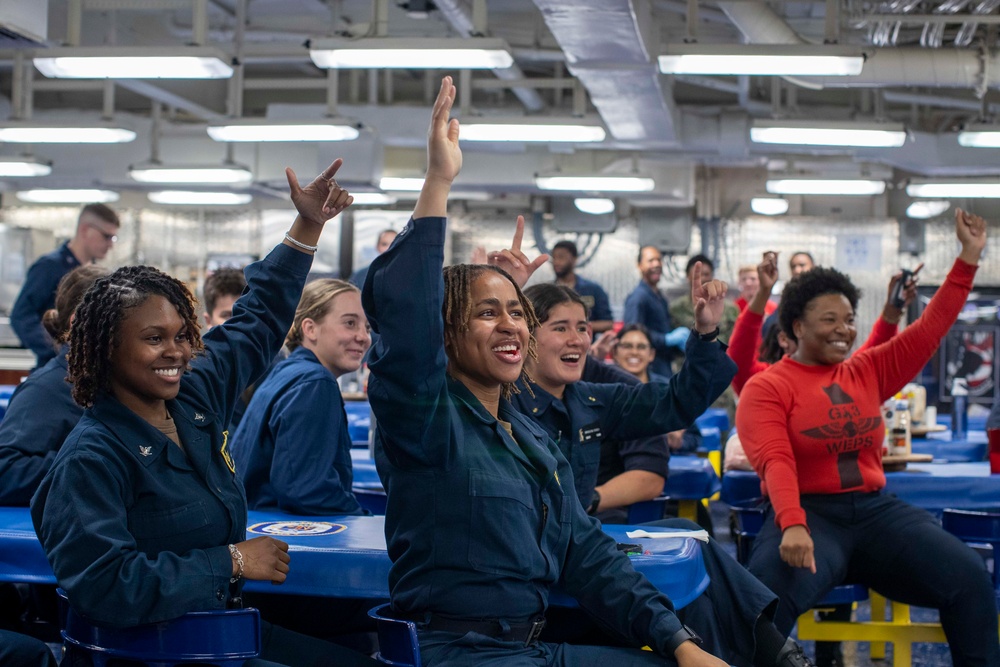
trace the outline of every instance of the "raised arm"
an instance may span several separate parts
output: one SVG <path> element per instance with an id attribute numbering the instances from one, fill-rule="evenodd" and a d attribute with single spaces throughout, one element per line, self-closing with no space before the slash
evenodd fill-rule
<path id="1" fill-rule="evenodd" d="M 737 366 L 737 372 L 731 384 L 738 395 L 743 389 L 746 383 L 753 375 L 767 369 L 769 365 L 758 360 L 757 355 L 761 340 L 761 330 L 767 302 L 774 285 L 778 281 L 777 253 L 769 251 L 764 253 L 763 259 L 757 268 L 759 283 L 759 289 L 745 310 L 737 318 L 729 344 L 727 353 Z"/>
<path id="2" fill-rule="evenodd" d="M 222 325 L 212 328 L 204 337 L 206 353 L 193 361 L 186 381 L 204 397 L 208 406 L 217 413 L 227 426 L 240 394 L 264 373 L 280 349 L 291 325 L 316 246 L 325 223 L 353 203 L 353 197 L 338 186 L 334 177 L 344 161 L 337 159 L 310 183 L 301 187 L 292 169 L 286 169 L 291 198 L 299 213 L 282 242 L 262 260 L 249 265 L 244 270 L 248 286 L 234 306 L 232 317 Z"/>
<path id="3" fill-rule="evenodd" d="M 378 435 L 388 457 L 397 465 L 442 465 L 447 454 L 429 448 L 440 441 L 448 428 L 448 396 L 442 310 L 444 289 L 442 273 L 447 199 L 451 184 L 461 169 L 462 155 L 458 144 L 459 122 L 448 117 L 456 95 L 451 77 L 444 77 L 433 109 L 428 138 L 428 170 L 412 218 L 392 246 L 373 261 L 363 289 L 362 303 L 373 331 L 380 335 L 370 354 L 369 400 L 378 422 Z M 436 433 L 435 438 L 424 437 L 429 433 Z"/>
<path id="4" fill-rule="evenodd" d="M 906 308 L 916 296 L 917 275 L 923 267 L 922 262 L 913 273 L 903 289 L 904 304 L 901 308 L 892 302 L 892 296 L 896 285 L 902 278 L 902 272 L 897 272 L 890 280 L 888 288 L 888 296 L 881 315 L 875 322 L 868 338 L 862 346 L 858 348 L 857 353 L 883 343 L 895 336 L 898 331 L 898 324 Z"/>

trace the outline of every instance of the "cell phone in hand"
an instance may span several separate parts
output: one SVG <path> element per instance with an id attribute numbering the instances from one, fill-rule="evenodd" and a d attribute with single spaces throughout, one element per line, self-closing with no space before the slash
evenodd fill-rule
<path id="1" fill-rule="evenodd" d="M 902 269 L 902 274 L 899 280 L 894 286 L 890 298 L 890 303 L 897 308 L 902 309 L 905 304 L 905 299 L 904 292 L 908 283 L 912 280 L 914 273 L 906 269 Z"/>

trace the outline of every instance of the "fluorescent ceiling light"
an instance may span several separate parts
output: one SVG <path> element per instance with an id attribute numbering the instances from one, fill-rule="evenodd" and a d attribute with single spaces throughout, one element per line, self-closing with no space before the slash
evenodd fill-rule
<path id="1" fill-rule="evenodd" d="M 987 181 L 971 182 L 967 180 L 948 181 L 913 183 L 907 186 L 906 193 L 912 197 L 943 198 L 1000 198 L 1000 181 Z"/>
<path id="2" fill-rule="evenodd" d="M 958 133 L 958 143 L 962 146 L 980 148 L 996 148 L 1000 147 L 1000 130 L 997 126 L 985 125 L 973 125 Z"/>
<path id="3" fill-rule="evenodd" d="M 575 122 L 571 119 L 529 118 L 513 121 L 496 121 L 474 120 L 463 121 L 460 132 L 460 139 L 464 141 L 499 142 L 545 142 L 554 143 L 558 142 L 585 143 L 605 141 L 606 130 L 601 125 Z"/>
<path id="4" fill-rule="evenodd" d="M 204 166 L 169 166 L 155 164 L 138 167 L 131 167 L 129 171 L 130 177 L 137 181 L 145 183 L 178 183 L 221 184 L 244 183 L 252 180 L 252 174 L 247 168 L 236 165 L 214 167 Z"/>
<path id="5" fill-rule="evenodd" d="M 949 209 L 951 205 L 950 201 L 944 200 L 930 200 L 926 201 L 917 201 L 910 204 L 906 211 L 906 216 L 911 218 L 920 219 L 926 219 L 935 217 L 943 213 Z"/>
<path id="6" fill-rule="evenodd" d="M 27 203 L 75 203 L 109 203 L 118 201 L 120 195 L 114 191 L 95 189 L 34 189 L 15 193 L 17 198 Z"/>
<path id="7" fill-rule="evenodd" d="M 608 214 L 614 211 L 616 207 L 614 200 L 606 198 L 574 198 L 574 206 L 581 212 L 594 215 Z"/>
<path id="8" fill-rule="evenodd" d="M 360 206 L 393 205 L 398 200 L 394 197 L 385 193 L 375 192 L 350 192 L 354 199 L 353 206 Z"/>
<path id="9" fill-rule="evenodd" d="M 252 195 L 243 193 L 223 192 L 175 191 L 149 192 L 148 197 L 151 202 L 159 204 L 178 205 L 226 205 L 231 206 L 249 204 L 252 200 Z"/>
<path id="10" fill-rule="evenodd" d="M 221 142 L 254 142 L 349 141 L 359 137 L 358 123 L 343 119 L 331 119 L 326 122 L 309 121 L 305 122 L 284 122 L 280 121 L 270 122 L 260 119 L 234 119 L 222 124 L 209 126 L 206 131 L 213 140 Z"/>
<path id="11" fill-rule="evenodd" d="M 435 38 L 376 38 L 362 39 L 317 39 L 310 42 L 310 56 L 316 66 L 323 68 L 387 68 L 410 69 L 504 69 L 513 66 L 513 60 L 509 47 L 504 40 L 488 38 L 447 39 Z"/>
<path id="12" fill-rule="evenodd" d="M 788 212 L 789 206 L 789 202 L 783 198 L 753 197 L 750 203 L 752 211 L 759 215 L 782 215 Z"/>
<path id="13" fill-rule="evenodd" d="M 837 195 L 854 196 L 877 195 L 881 194 L 885 191 L 886 183 L 881 180 L 857 179 L 775 179 L 766 181 L 766 191 L 773 194 L 816 195 Z"/>
<path id="14" fill-rule="evenodd" d="M 0 126 L 0 142 L 17 143 L 57 143 L 78 144 L 101 143 L 127 143 L 136 139 L 136 133 L 129 129 L 111 124 L 89 124 L 84 121 L 74 125 L 63 123 L 29 123 L 14 121 Z"/>
<path id="15" fill-rule="evenodd" d="M 603 175 L 599 176 L 535 176 L 535 185 L 542 190 L 597 192 L 648 192 L 653 190 L 655 186 L 654 180 L 648 177 L 621 175 Z"/>
<path id="16" fill-rule="evenodd" d="M 233 73 L 232 67 L 226 63 L 229 59 L 219 50 L 206 47 L 75 47 L 48 49 L 44 51 L 47 56 L 33 58 L 34 65 L 43 74 L 51 78 L 127 79 L 211 79 L 230 78 Z"/>
<path id="17" fill-rule="evenodd" d="M 902 124 L 892 124 L 810 121 L 771 121 L 757 120 L 750 131 L 751 140 L 757 143 L 798 145 L 878 147 L 900 147 L 906 142 L 906 132 Z"/>
<path id="18" fill-rule="evenodd" d="M 827 76 L 855 76 L 861 73 L 865 56 L 855 49 L 832 46 L 792 45 L 753 45 L 671 44 L 666 47 L 666 54 L 658 56 L 659 70 L 666 74 L 727 75 Z"/>
<path id="19" fill-rule="evenodd" d="M 422 190 L 424 178 L 402 177 L 381 177 L 379 185 L 380 189 L 384 191 L 393 191 L 416 192 Z"/>
<path id="20" fill-rule="evenodd" d="M 0 158 L 0 177 L 33 177 L 46 176 L 50 174 L 52 170 L 51 163 L 27 156 L 20 157 L 4 157 Z"/>

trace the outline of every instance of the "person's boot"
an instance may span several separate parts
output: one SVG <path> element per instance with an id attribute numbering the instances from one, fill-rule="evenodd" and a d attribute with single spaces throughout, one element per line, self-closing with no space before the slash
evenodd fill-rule
<path id="1" fill-rule="evenodd" d="M 793 640 L 789 638 L 779 652 L 776 661 L 776 667 L 816 667 L 805 654 L 801 646 Z"/>

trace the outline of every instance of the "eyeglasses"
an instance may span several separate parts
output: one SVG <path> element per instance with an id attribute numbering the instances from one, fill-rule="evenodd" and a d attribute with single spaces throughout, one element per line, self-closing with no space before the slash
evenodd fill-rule
<path id="1" fill-rule="evenodd" d="M 105 232 L 94 224 L 88 225 L 95 230 L 103 237 L 105 241 L 112 243 L 116 242 L 118 237 L 114 234 L 110 234 Z"/>
<path id="2" fill-rule="evenodd" d="M 650 345 L 643 343 L 636 344 L 630 343 L 619 343 L 616 348 L 626 351 L 647 351 L 650 349 Z"/>

